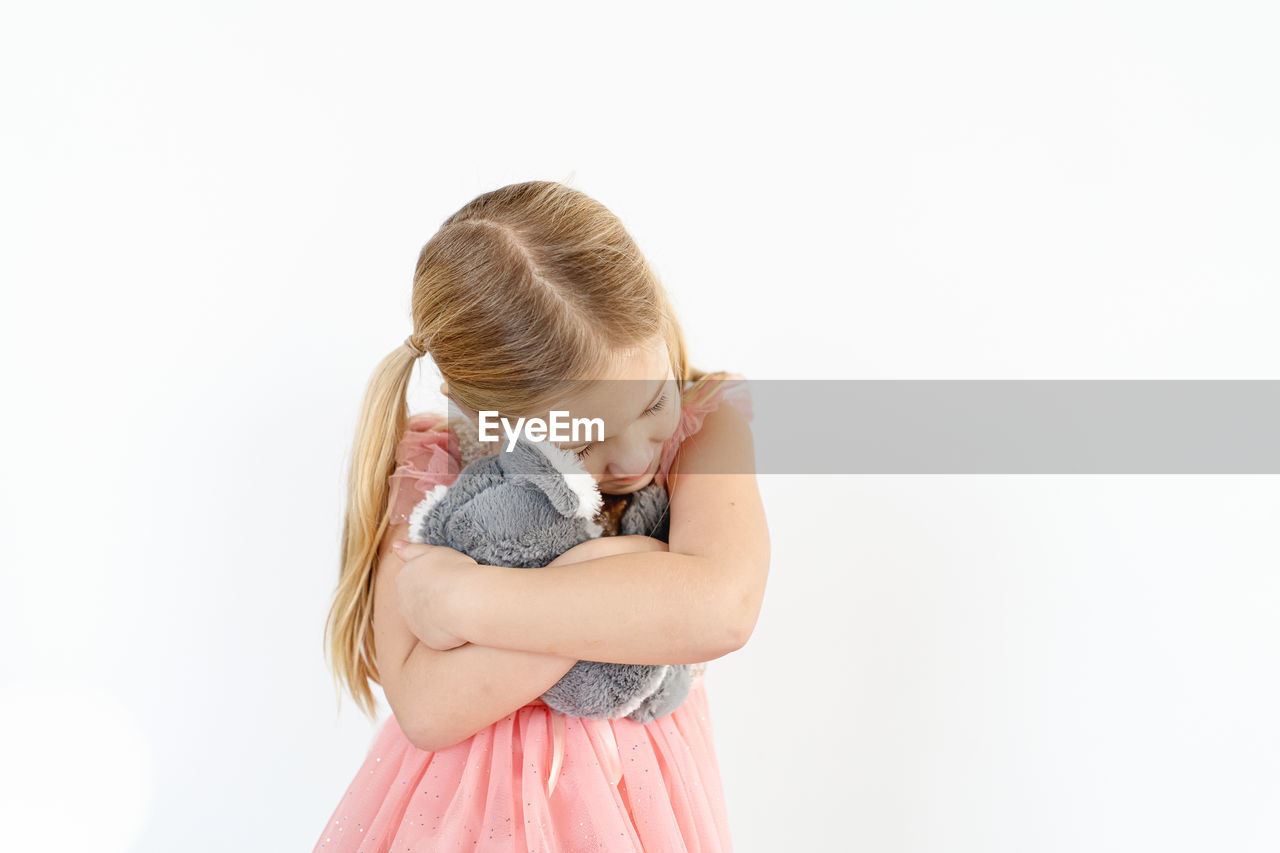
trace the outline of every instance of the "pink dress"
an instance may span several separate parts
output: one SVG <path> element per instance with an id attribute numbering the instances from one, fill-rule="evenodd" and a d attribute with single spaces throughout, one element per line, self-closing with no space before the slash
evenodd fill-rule
<path id="1" fill-rule="evenodd" d="M 424 751 L 410 744 L 391 713 L 377 731 L 367 756 L 318 839 L 314 852 L 407 853 L 411 851 L 731 851 L 730 835 L 715 750 L 704 673 L 697 674 L 687 699 L 673 713 L 644 725 L 626 718 L 604 720 L 563 716 L 536 699 L 461 742 L 441 751 Z M 393 475 L 392 524 L 404 521 L 418 500 L 438 483 L 452 484 L 461 467 L 457 439 L 448 431 L 433 428 L 444 416 L 430 412 L 413 418 L 397 449 L 397 467 Z M 693 383 L 684 390 L 680 422 L 664 448 L 655 481 L 664 483 L 681 441 L 699 430 L 707 414 L 726 401 L 750 419 L 753 413 L 742 376 L 722 374 Z"/>

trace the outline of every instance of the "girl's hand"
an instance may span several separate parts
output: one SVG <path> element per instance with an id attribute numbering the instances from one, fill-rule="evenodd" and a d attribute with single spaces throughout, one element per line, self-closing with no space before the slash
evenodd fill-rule
<path id="1" fill-rule="evenodd" d="M 452 548 L 396 540 L 392 547 L 405 563 L 396 576 L 397 598 L 402 613 L 410 629 L 424 644 L 433 649 L 443 651 L 464 645 L 468 642 L 451 631 L 449 605 L 468 571 L 474 572 L 478 561 Z"/>

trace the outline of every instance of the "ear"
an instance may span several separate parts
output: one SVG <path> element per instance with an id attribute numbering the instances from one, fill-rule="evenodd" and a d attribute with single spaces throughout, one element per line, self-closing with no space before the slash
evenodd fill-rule
<path id="1" fill-rule="evenodd" d="M 530 441 L 521 434 L 511 451 L 502 451 L 503 467 L 514 482 L 527 482 L 545 494 L 559 513 L 567 517 L 577 517 L 590 520 L 600 511 L 603 501 L 597 485 L 575 456 L 547 441 Z"/>

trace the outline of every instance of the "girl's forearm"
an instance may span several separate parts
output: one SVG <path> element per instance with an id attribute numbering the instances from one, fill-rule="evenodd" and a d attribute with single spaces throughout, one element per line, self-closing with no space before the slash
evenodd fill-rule
<path id="1" fill-rule="evenodd" d="M 719 572 L 708 558 L 658 551 L 616 554 L 573 563 L 533 569 L 480 566 L 451 605 L 454 629 L 471 643 L 498 648 L 513 649 L 594 661 L 639 664 L 681 664 L 711 660 L 741 647 L 744 603 L 729 593 Z"/>

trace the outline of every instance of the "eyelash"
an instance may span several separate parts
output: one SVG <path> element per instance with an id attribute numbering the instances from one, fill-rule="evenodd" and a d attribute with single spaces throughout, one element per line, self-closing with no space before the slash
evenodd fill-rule
<path id="1" fill-rule="evenodd" d="M 663 408 L 667 399 L 665 393 L 655 404 L 644 412 L 641 416 L 646 416 L 654 414 Z M 589 453 L 593 445 L 589 444 L 580 449 L 575 451 L 575 455 L 578 460 L 585 459 Z"/>

